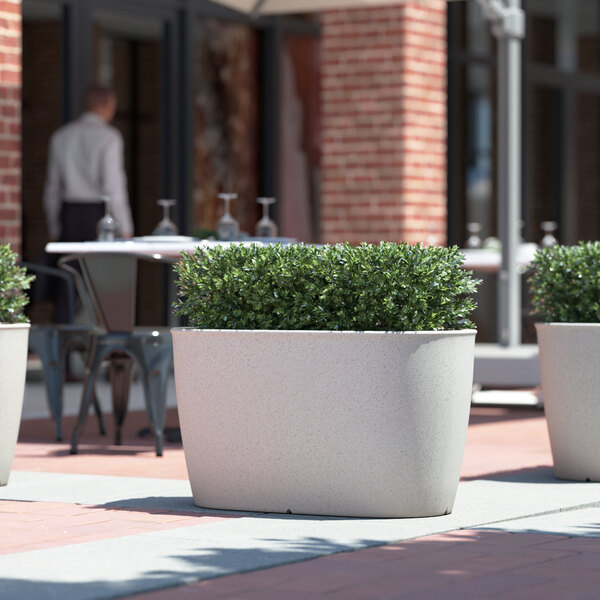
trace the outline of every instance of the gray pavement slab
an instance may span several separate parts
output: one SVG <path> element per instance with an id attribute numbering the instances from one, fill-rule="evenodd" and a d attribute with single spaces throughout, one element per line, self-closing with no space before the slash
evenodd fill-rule
<path id="1" fill-rule="evenodd" d="M 528 533 L 562 535 L 573 537 L 579 536 L 600 538 L 600 506 L 582 509 L 566 510 L 549 514 L 504 521 L 483 528 L 487 530 L 502 531 L 514 533 Z"/>
<path id="2" fill-rule="evenodd" d="M 98 505 L 135 498 L 161 498 L 166 504 L 174 498 L 191 498 L 191 489 L 188 481 L 168 479 L 108 476 L 55 473 L 12 471 L 7 486 L 0 487 L 0 500 L 14 500 Z"/>
<path id="3" fill-rule="evenodd" d="M 453 513 L 442 517 L 410 519 L 353 519 L 254 513 L 243 513 L 237 518 L 197 525 L 0 556 L 0 600 L 35 600 L 39 598 L 81 600 L 114 598 L 215 577 L 285 564 L 340 552 L 353 550 L 466 528 L 492 528 L 521 531 L 520 526 L 529 527 L 527 520 L 543 528 L 544 523 L 553 523 L 551 533 L 573 535 L 578 525 L 597 524 L 600 511 L 600 483 L 565 482 L 554 478 L 550 469 L 539 469 L 492 480 L 467 481 L 460 484 Z M 145 510 L 218 512 L 194 508 L 187 481 L 174 480 L 16 472 L 8 486 L 0 490 L 0 499 L 78 503 Z"/>

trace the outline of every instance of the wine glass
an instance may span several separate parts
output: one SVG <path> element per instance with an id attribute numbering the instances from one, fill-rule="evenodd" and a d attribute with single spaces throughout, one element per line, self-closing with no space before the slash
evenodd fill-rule
<path id="1" fill-rule="evenodd" d="M 545 248 L 552 247 L 558 244 L 558 241 L 554 235 L 554 233 L 557 229 L 558 225 L 555 221 L 545 221 L 540 224 L 541 229 L 545 233 L 540 243 L 540 247 Z"/>
<path id="2" fill-rule="evenodd" d="M 159 235 L 163 236 L 176 235 L 178 234 L 178 229 L 175 223 L 169 218 L 170 207 L 175 205 L 176 201 L 172 199 L 158 199 L 157 204 L 162 207 L 163 215 L 161 220 L 153 231 L 151 235 Z"/>
<path id="3" fill-rule="evenodd" d="M 110 206 L 111 198 L 107 196 L 102 196 L 101 199 L 105 204 L 105 215 L 98 221 L 96 229 L 97 231 L 97 241 L 114 241 L 117 227 L 117 222 L 111 214 L 110 211 Z"/>
<path id="4" fill-rule="evenodd" d="M 272 197 L 257 197 L 257 203 L 261 204 L 263 213 L 261 218 L 257 223 L 255 229 L 255 235 L 258 237 L 277 237 L 278 233 L 278 229 L 276 224 L 273 220 L 269 218 L 269 206 L 277 201 Z"/>
<path id="5" fill-rule="evenodd" d="M 475 222 L 467 223 L 466 228 L 469 235 L 466 241 L 466 247 L 469 249 L 478 249 L 482 247 L 482 240 L 480 236 L 481 229 L 481 225 Z"/>
<path id="6" fill-rule="evenodd" d="M 237 240 L 239 236 L 239 222 L 233 218 L 230 213 L 230 202 L 239 196 L 235 193 L 219 193 L 218 197 L 224 200 L 225 206 L 225 211 L 223 215 L 219 220 L 217 224 L 217 237 L 221 240 L 228 241 Z"/>

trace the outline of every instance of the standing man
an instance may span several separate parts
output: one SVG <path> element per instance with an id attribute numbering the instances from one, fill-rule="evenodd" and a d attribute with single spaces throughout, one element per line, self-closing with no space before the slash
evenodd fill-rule
<path id="1" fill-rule="evenodd" d="M 54 133 L 50 141 L 47 174 L 43 200 L 50 241 L 86 241 L 96 239 L 96 226 L 106 210 L 102 196 L 110 198 L 110 212 L 117 222 L 118 231 L 123 238 L 133 237 L 133 229 L 124 164 L 123 139 L 119 130 L 109 124 L 114 117 L 117 104 L 116 94 L 110 88 L 95 86 L 88 89 L 85 99 L 85 111 L 78 119 L 63 126 Z"/>

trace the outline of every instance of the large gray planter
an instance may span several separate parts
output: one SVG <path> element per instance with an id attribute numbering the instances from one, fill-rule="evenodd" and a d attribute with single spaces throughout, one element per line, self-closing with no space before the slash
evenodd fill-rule
<path id="1" fill-rule="evenodd" d="M 177 401 L 185 455 L 195 504 L 205 507 L 237 510 L 366 517 L 417 517 L 450 514 L 454 502 L 464 450 L 472 386 L 475 330 L 424 332 L 357 332 L 198 330 L 175 327 L 173 334 Z"/>
<path id="2" fill-rule="evenodd" d="M 0 485 L 6 485 L 8 482 L 20 425 L 24 393 L 27 359 L 29 324 L 0 324 Z"/>
<path id="3" fill-rule="evenodd" d="M 584 481 L 600 481 L 600 323 L 587 324 L 550 323 L 546 324 L 536 324 L 539 352 L 544 407 L 546 416 L 556 476 L 565 479 Z"/>

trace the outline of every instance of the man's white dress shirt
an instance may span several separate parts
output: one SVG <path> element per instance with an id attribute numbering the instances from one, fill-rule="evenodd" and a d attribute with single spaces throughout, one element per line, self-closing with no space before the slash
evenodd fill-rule
<path id="1" fill-rule="evenodd" d="M 123 160 L 123 139 L 119 130 L 105 122 L 101 117 L 93 113 L 86 112 L 78 119 L 59 128 L 53 135 L 50 142 L 47 175 L 43 201 L 46 214 L 50 238 L 59 239 L 61 231 L 60 218 L 61 204 L 63 200 L 71 202 L 98 202 L 101 196 L 107 196 L 111 198 L 110 210 L 117 223 L 122 236 L 129 237 L 133 234 L 133 226 L 128 198 L 127 183 Z"/>

